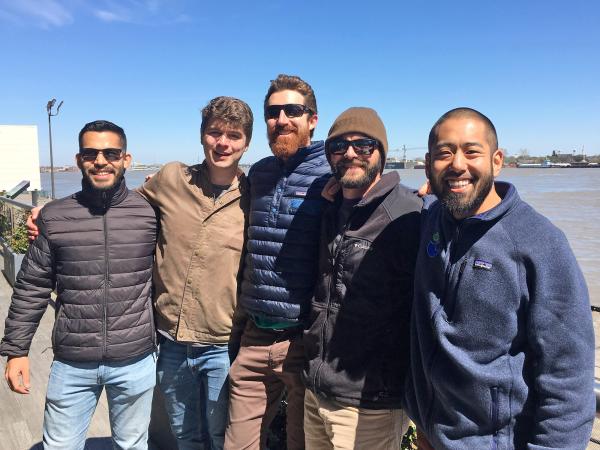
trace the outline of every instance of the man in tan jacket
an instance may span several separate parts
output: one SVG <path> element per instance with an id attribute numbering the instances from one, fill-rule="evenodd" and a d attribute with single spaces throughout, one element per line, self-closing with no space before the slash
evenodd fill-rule
<path id="1" fill-rule="evenodd" d="M 205 156 L 203 164 L 190 166 L 177 162 L 167 164 L 138 191 L 160 211 L 160 231 L 157 244 L 154 274 L 156 319 L 161 339 L 158 363 L 158 382 L 163 393 L 172 431 L 177 440 L 179 449 L 222 449 L 228 411 L 228 373 L 230 365 L 228 346 L 232 330 L 248 200 L 246 176 L 238 168 L 239 160 L 248 147 L 252 135 L 253 117 L 249 106 L 241 100 L 228 97 L 216 97 L 202 111 L 201 138 Z"/>

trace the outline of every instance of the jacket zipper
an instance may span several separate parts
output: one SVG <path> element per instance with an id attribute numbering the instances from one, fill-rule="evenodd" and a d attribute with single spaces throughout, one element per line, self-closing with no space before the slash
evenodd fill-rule
<path id="1" fill-rule="evenodd" d="M 333 254 L 332 269 L 332 274 L 330 279 L 327 302 L 325 310 L 326 316 L 321 332 L 321 338 L 322 342 L 319 367 L 318 366 L 313 379 L 313 385 L 316 391 L 317 387 L 317 380 L 323 365 L 326 342 L 326 335 L 327 325 L 330 314 L 331 299 L 337 282 L 337 274 L 336 267 L 341 250 L 351 218 L 354 212 L 352 212 L 347 220 L 341 233 L 341 236 Z M 335 236 L 334 238 L 334 244 L 335 242 Z"/>
<path id="2" fill-rule="evenodd" d="M 109 256 L 107 224 L 107 220 L 106 216 L 108 211 L 107 199 L 106 198 L 106 193 L 103 193 L 103 207 L 104 211 L 103 216 L 103 225 L 105 250 L 105 265 L 104 288 L 103 317 L 103 325 L 102 348 L 102 359 L 105 358 L 107 350 L 107 312 L 108 294 L 109 272 Z"/>
<path id="3" fill-rule="evenodd" d="M 446 255 L 445 260 L 445 264 L 447 268 L 445 276 L 446 276 L 446 282 L 444 288 L 444 295 L 440 303 L 445 305 L 447 301 L 448 291 L 451 283 L 452 267 L 451 260 L 452 262 L 452 255 L 457 245 L 458 240 L 461 234 L 461 225 L 458 225 L 455 230 L 454 234 L 450 242 L 450 246 Z"/>
<path id="4" fill-rule="evenodd" d="M 449 321 L 452 321 L 454 312 L 456 305 L 457 299 L 457 295 L 460 284 L 464 270 L 467 264 L 467 257 L 461 262 L 452 293 L 452 301 L 448 304 L 447 315 Z"/>
<path id="5" fill-rule="evenodd" d="M 446 303 L 451 280 L 452 269 L 451 265 L 452 253 L 456 245 L 461 233 L 461 223 L 456 228 L 454 235 L 450 243 L 450 247 L 445 259 L 445 264 L 449 267 L 446 271 L 446 279 L 443 297 L 440 302 L 440 307 L 438 310 Z M 426 424 L 431 424 L 431 417 L 433 413 L 433 407 L 435 403 L 435 392 L 433 388 L 433 383 L 429 380 L 429 384 L 431 391 L 431 398 L 426 417 L 427 417 Z M 432 374 L 438 350 L 438 345 L 435 341 L 435 346 L 431 353 L 428 366 L 428 372 Z M 462 277 L 462 274 L 466 266 L 467 260 L 466 258 L 464 259 L 460 266 L 456 285 L 453 293 L 456 294 L 456 288 Z M 431 433 L 432 431 L 431 426 L 427 431 Z"/>
<path id="6" fill-rule="evenodd" d="M 492 425 L 493 429 L 492 444 L 491 448 L 494 450 L 498 449 L 499 417 L 499 398 L 498 400 L 499 388 L 495 385 L 491 390 L 492 409 L 491 414 Z"/>
<path id="7" fill-rule="evenodd" d="M 284 196 L 283 193 L 285 189 L 287 182 L 287 176 L 285 176 L 276 184 L 275 189 L 272 200 L 269 206 L 269 211 L 268 218 L 270 226 L 277 226 L 277 218 L 281 208 L 281 203 Z"/>

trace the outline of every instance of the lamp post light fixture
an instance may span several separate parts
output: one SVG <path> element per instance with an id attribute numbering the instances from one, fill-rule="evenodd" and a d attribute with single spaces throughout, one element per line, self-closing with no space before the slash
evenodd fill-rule
<path id="1" fill-rule="evenodd" d="M 48 117 L 49 142 L 50 154 L 50 169 L 51 181 L 51 198 L 55 200 L 55 189 L 54 176 L 53 153 L 52 141 L 51 122 L 51 117 L 58 115 L 60 109 L 63 103 L 61 100 L 53 114 L 52 110 L 57 100 L 53 98 L 52 100 L 48 101 L 46 108 L 47 109 Z"/>

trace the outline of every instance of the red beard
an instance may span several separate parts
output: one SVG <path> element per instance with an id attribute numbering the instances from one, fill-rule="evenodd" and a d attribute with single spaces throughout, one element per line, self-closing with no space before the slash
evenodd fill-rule
<path id="1" fill-rule="evenodd" d="M 274 132 L 269 134 L 269 142 L 272 153 L 278 158 L 287 159 L 295 154 L 299 148 L 305 147 L 310 140 L 310 132 L 307 128 L 306 130 L 288 126 L 286 130 L 293 131 L 286 135 L 280 135 L 281 128 L 276 128 Z"/>

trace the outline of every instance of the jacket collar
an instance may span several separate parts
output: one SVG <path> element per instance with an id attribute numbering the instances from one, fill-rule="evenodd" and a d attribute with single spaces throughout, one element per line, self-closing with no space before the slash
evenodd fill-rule
<path id="1" fill-rule="evenodd" d="M 466 218 L 461 222 L 468 223 L 477 223 L 493 221 L 505 215 L 520 202 L 520 198 L 514 185 L 510 183 L 502 181 L 495 181 L 494 183 L 496 191 L 501 198 L 501 202 L 494 207 L 482 213 Z M 457 221 L 439 202 L 441 207 L 443 220 L 455 223 L 461 221 Z"/>
<path id="2" fill-rule="evenodd" d="M 308 146 L 299 148 L 296 153 L 286 160 L 279 160 L 284 168 L 289 171 L 293 171 L 300 163 L 311 160 L 320 156 L 324 153 L 324 141 L 314 141 Z"/>
<path id="3" fill-rule="evenodd" d="M 107 190 L 100 190 L 93 187 L 86 178 L 82 178 L 82 190 L 77 194 L 85 204 L 93 207 L 107 209 L 120 203 L 127 197 L 128 191 L 124 176 L 122 176 L 113 187 Z"/>
<path id="4" fill-rule="evenodd" d="M 186 177 L 189 177 L 188 181 L 195 185 L 205 198 L 210 198 L 214 192 L 213 186 L 210 180 L 210 173 L 205 159 L 201 164 L 197 164 L 193 166 L 187 166 L 186 171 Z M 247 193 L 248 191 L 248 181 L 246 175 L 242 169 L 238 168 L 236 175 L 228 190 L 220 198 L 219 204 L 225 204 Z M 215 206 L 214 201 L 212 206 Z"/>
<path id="5" fill-rule="evenodd" d="M 355 207 L 362 207 L 374 202 L 385 196 L 400 183 L 400 179 L 399 175 L 395 170 L 382 175 L 380 179 L 357 204 Z M 342 189 L 336 194 L 336 202 L 341 202 L 343 197 Z"/>
<path id="6" fill-rule="evenodd" d="M 205 159 L 201 164 L 188 167 L 188 171 L 193 180 L 197 180 L 198 187 L 205 192 L 212 192 L 212 184 L 210 180 L 210 175 L 208 166 Z M 241 192 L 246 185 L 246 174 L 238 167 L 237 172 L 228 192 L 239 188 Z M 194 172 L 198 173 L 194 176 Z"/>

